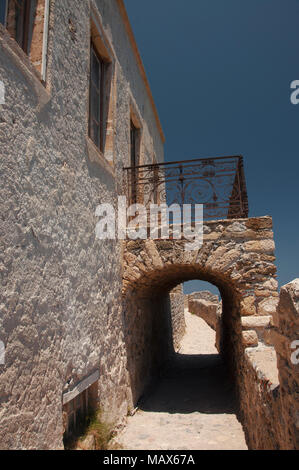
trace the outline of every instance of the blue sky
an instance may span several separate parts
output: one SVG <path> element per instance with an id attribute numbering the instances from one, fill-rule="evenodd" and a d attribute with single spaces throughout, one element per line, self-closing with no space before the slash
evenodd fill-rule
<path id="1" fill-rule="evenodd" d="M 250 216 L 269 215 L 273 216 L 279 284 L 284 284 L 299 276 L 299 229 L 298 206 L 299 166 L 299 105 L 292 105 L 290 99 L 290 83 L 294 80 L 299 80 L 299 0 L 184 0 L 125 0 L 126 7 L 151 86 L 166 137 L 165 160 L 172 161 L 207 156 L 235 155 L 243 154 L 245 162 L 245 170 L 249 200 Z M 192 291 L 195 286 L 194 282 L 188 289 Z"/>

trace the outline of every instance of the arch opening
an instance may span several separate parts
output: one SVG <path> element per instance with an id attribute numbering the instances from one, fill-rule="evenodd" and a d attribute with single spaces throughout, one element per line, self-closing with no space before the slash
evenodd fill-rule
<path id="1" fill-rule="evenodd" d="M 138 283 L 134 282 L 134 289 L 127 292 L 124 298 L 124 308 L 125 342 L 127 350 L 127 370 L 129 377 L 130 388 L 129 393 L 132 408 L 142 403 L 157 380 L 171 374 L 179 384 L 179 377 L 192 369 L 194 374 L 200 378 L 200 371 L 212 367 L 208 372 L 213 375 L 213 368 L 218 367 L 220 363 L 225 364 L 225 371 L 221 371 L 220 375 L 225 382 L 226 371 L 233 383 L 238 362 L 242 340 L 242 332 L 239 308 L 239 298 L 238 291 L 228 277 L 218 275 L 210 270 L 195 269 L 189 265 L 172 265 L 154 270 L 140 278 Z M 199 353 L 193 357 L 182 357 L 176 344 L 172 295 L 182 295 L 177 291 L 182 284 L 193 280 L 210 282 L 218 290 L 222 303 L 222 311 L 217 335 L 218 351 L 208 357 Z M 215 389 L 221 387 L 219 376 L 214 385 Z M 224 412 L 230 412 L 228 407 Z"/>
<path id="2" fill-rule="evenodd" d="M 276 311 L 278 293 L 277 288 L 272 222 L 270 216 L 250 219 L 213 221 L 204 223 L 204 242 L 201 248 L 188 252 L 185 240 L 164 239 L 148 240 L 129 240 L 124 243 L 123 294 L 125 343 L 127 350 L 128 398 L 135 405 L 153 380 L 169 371 L 169 364 L 175 352 L 172 329 L 170 296 L 172 291 L 179 285 L 192 280 L 198 280 L 211 283 L 219 289 L 222 301 L 220 352 L 236 390 L 238 418 L 242 423 L 246 432 L 250 421 L 252 406 L 247 403 L 256 401 L 256 389 L 251 385 L 260 380 L 254 360 L 261 353 L 272 357 L 273 341 L 271 330 L 272 321 Z M 181 384 L 177 376 L 176 384 Z"/>
<path id="3" fill-rule="evenodd" d="M 207 354 L 210 352 L 221 354 L 222 318 L 222 302 L 221 295 L 217 287 L 209 283 L 201 281 L 188 281 L 183 284 L 181 289 L 183 293 L 184 304 L 183 315 L 187 329 L 187 338 L 194 338 L 190 347 L 185 345 L 186 339 L 186 335 L 182 336 L 176 326 L 180 317 L 180 312 L 178 312 L 178 300 L 173 302 L 171 314 L 172 314 L 174 345 L 181 342 L 181 347 L 179 351 L 189 349 L 191 354 Z M 192 330 L 196 328 L 197 336 Z M 171 292 L 170 296 L 176 296 Z"/>

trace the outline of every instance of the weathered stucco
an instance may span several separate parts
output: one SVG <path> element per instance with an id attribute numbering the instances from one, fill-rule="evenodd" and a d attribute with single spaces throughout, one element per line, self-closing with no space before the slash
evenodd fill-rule
<path id="1" fill-rule="evenodd" d="M 1 253 L 0 268 L 2 284 L 0 306 L 0 338 L 6 345 L 6 364 L 0 367 L 0 388 L 1 404 L 0 447 L 4 449 L 45 449 L 62 448 L 62 393 L 96 369 L 101 372 L 98 384 L 100 404 L 110 419 L 120 420 L 127 414 L 127 389 L 129 385 L 126 369 L 126 354 L 121 303 L 122 269 L 122 245 L 117 241 L 101 241 L 95 238 L 95 207 L 102 202 L 116 202 L 117 194 L 124 194 L 122 166 L 129 165 L 130 113 L 133 108 L 142 126 L 141 158 L 146 163 L 163 160 L 163 144 L 149 96 L 116 1 L 102 0 L 92 3 L 113 52 L 115 89 L 113 125 L 114 166 L 97 156 L 92 156 L 87 145 L 89 76 L 90 23 L 90 1 L 66 0 L 61 2 L 51 0 L 47 79 L 46 88 L 42 85 L 36 72 L 25 55 L 2 28 L 0 32 L 0 78 L 5 84 L 5 104 L 0 106 L 1 190 Z"/>

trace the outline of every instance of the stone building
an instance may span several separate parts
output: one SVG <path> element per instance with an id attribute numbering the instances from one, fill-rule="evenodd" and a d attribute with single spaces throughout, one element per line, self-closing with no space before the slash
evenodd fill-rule
<path id="1" fill-rule="evenodd" d="M 118 196 L 128 195 L 132 203 L 145 201 L 145 189 L 140 189 L 139 177 L 147 182 L 157 181 L 163 160 L 164 136 L 150 89 L 122 0 L 5 0 L 0 3 L 0 135 L 1 162 L 0 275 L 0 449 L 63 449 L 63 435 L 72 432 L 89 407 L 101 408 L 104 419 L 120 426 L 155 377 L 162 371 L 170 355 L 176 351 L 184 331 L 184 298 L 180 285 L 187 280 L 200 279 L 218 286 L 222 299 L 221 332 L 221 352 L 228 361 L 239 400 L 239 413 L 249 447 L 257 449 L 299 448 L 298 363 L 291 358 L 290 344 L 294 343 L 298 329 L 299 295 L 298 280 L 284 287 L 278 298 L 272 223 L 271 217 L 248 218 L 246 190 L 241 157 L 225 160 L 225 167 L 234 170 L 232 192 L 228 195 L 226 220 L 205 221 L 203 247 L 189 251 L 185 249 L 186 240 L 160 239 L 134 240 L 101 240 L 96 237 L 96 208 L 101 203 L 110 203 L 117 209 Z M 203 168 L 204 180 L 214 176 L 218 163 L 205 158 L 196 168 Z M 216 214 L 219 205 L 215 191 L 208 208 Z M 177 169 L 180 183 L 185 179 L 181 162 Z M 270 377 L 264 367 L 269 361 L 274 372 Z M 154 194 L 157 203 L 165 196 Z M 237 216 L 238 200 L 243 203 Z"/>
<path id="2" fill-rule="evenodd" d="M 164 138 L 157 112 L 123 3 L 117 0 L 41 0 L 19 2 L 9 1 L 1 2 L 0 31 L 0 79 L 5 89 L 5 103 L 0 105 L 1 193 L 1 261 L 0 340 L 5 344 L 5 365 L 0 365 L 0 449 L 63 448 L 63 407 L 71 426 L 76 416 L 76 408 L 84 408 L 88 400 L 93 401 L 95 396 L 112 421 L 119 421 L 127 414 L 128 388 L 121 302 L 122 270 L 122 242 L 96 239 L 95 228 L 98 221 L 94 211 L 99 203 L 110 202 L 116 205 L 117 196 L 125 193 L 123 171 L 124 166 L 163 161 Z"/>

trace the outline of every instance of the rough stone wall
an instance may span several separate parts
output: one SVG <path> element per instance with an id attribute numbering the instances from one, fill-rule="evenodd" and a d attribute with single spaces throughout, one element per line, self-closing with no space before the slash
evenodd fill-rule
<path id="1" fill-rule="evenodd" d="M 89 50 L 90 46 L 90 3 L 86 0 L 66 0 L 62 2 L 51 1 L 47 80 L 46 88 L 41 84 L 34 68 L 23 53 L 0 25 L 0 79 L 4 82 L 6 104 L 0 105 L 1 193 L 1 255 L 0 259 L 1 291 L 0 339 L 6 346 L 5 365 L 0 365 L 0 397 L 1 402 L 0 449 L 61 449 L 63 429 L 62 416 L 62 393 L 97 369 L 101 372 L 98 387 L 100 404 L 108 419 L 121 420 L 127 413 L 129 382 L 121 300 L 123 250 L 121 243 L 95 239 L 95 207 L 102 202 L 116 203 L 117 194 L 123 194 L 123 166 L 129 164 L 130 114 L 133 104 L 143 125 L 141 150 L 144 163 L 163 159 L 163 145 L 148 95 L 121 17 L 116 0 L 104 0 L 93 2 L 114 55 L 115 75 L 114 124 L 114 164 L 107 164 L 100 158 L 90 158 L 88 137 Z"/>
<path id="2" fill-rule="evenodd" d="M 126 350 L 126 369 L 128 376 L 127 401 L 129 410 L 135 407 L 146 392 L 152 381 L 158 377 L 173 348 L 172 343 L 171 312 L 169 295 L 140 299 L 132 295 L 125 299 L 123 305 L 123 327 Z"/>
<path id="3" fill-rule="evenodd" d="M 197 292 L 193 292 L 193 293 L 187 295 L 187 297 L 188 301 L 198 299 L 200 299 L 215 303 L 218 303 L 219 301 L 219 300 L 218 296 L 208 291 L 201 291 Z"/>
<path id="4" fill-rule="evenodd" d="M 243 377 L 242 385 L 240 382 L 240 415 L 249 449 L 260 450 L 269 450 L 284 449 L 284 440 L 283 436 L 284 432 L 282 418 L 282 412 L 278 376 L 276 356 L 274 348 L 260 345 L 259 347 L 250 347 L 245 350 Z"/>
<path id="5" fill-rule="evenodd" d="M 181 284 L 169 292 L 156 294 L 153 292 L 151 296 L 141 297 L 132 294 L 123 299 L 123 327 L 126 349 L 126 368 L 128 375 L 128 381 L 129 386 L 127 390 L 128 408 L 130 409 L 134 408 L 146 393 L 151 384 L 161 373 L 174 352 L 179 349 L 180 343 L 185 331 L 184 304 L 184 297 Z"/>
<path id="6" fill-rule="evenodd" d="M 181 284 L 169 292 L 156 294 L 153 292 L 150 296 L 140 297 L 133 294 L 126 297 L 123 301 L 123 327 L 126 349 L 126 368 L 128 375 L 128 385 L 127 394 L 128 410 L 134 408 L 147 392 L 153 381 L 155 381 L 162 373 L 173 353 L 179 349 L 181 340 L 185 332 L 184 301 L 184 296 Z"/>
<path id="7" fill-rule="evenodd" d="M 299 449 L 299 424 L 298 420 L 299 408 L 298 390 L 299 386 L 298 376 L 299 360 L 298 322 L 299 314 L 299 278 L 281 288 L 277 310 L 273 316 L 269 334 L 275 347 L 264 345 L 260 342 L 258 347 L 250 347 L 245 350 L 245 360 L 243 366 L 243 379 L 240 389 L 241 416 L 246 434 L 248 444 L 251 449 L 275 449 L 290 450 Z"/>
<path id="8" fill-rule="evenodd" d="M 172 333 L 174 350 L 177 351 L 179 350 L 181 341 L 184 335 L 186 327 L 184 312 L 184 299 L 183 286 L 179 285 L 170 292 L 170 303 L 172 326 Z"/>
<path id="9" fill-rule="evenodd" d="M 286 433 L 285 436 L 285 448 L 299 450 L 299 278 L 281 288 L 277 312 L 274 316 L 274 323 L 273 340 L 277 354 L 282 407 L 282 416 Z"/>

